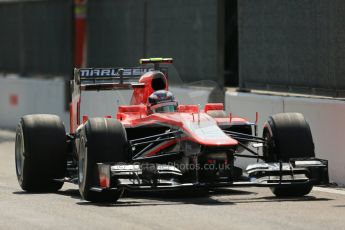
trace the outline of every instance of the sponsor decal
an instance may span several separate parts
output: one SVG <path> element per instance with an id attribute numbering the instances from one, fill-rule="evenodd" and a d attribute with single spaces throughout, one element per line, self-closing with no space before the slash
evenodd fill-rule
<path id="1" fill-rule="evenodd" d="M 19 98 L 17 94 L 10 94 L 9 97 L 9 104 L 12 106 L 17 106 L 19 102 Z"/>
<path id="2" fill-rule="evenodd" d="M 79 69 L 80 78 L 81 77 L 106 77 L 119 76 L 118 72 L 121 68 L 83 68 L 84 69 Z M 154 70 L 155 69 L 149 68 L 123 68 L 122 67 L 123 71 L 123 76 L 140 76 L 147 72 Z"/>
<path id="3" fill-rule="evenodd" d="M 121 170 L 126 171 L 139 171 L 140 169 L 151 170 L 149 171 L 157 170 L 157 169 L 174 171 L 177 170 L 181 171 L 185 171 L 192 170 L 190 171 L 199 170 L 205 171 L 224 170 L 231 170 L 231 165 L 230 165 L 225 162 L 219 163 L 221 162 L 209 164 L 211 163 L 199 164 L 200 163 L 195 164 L 191 163 L 184 164 L 182 163 L 170 162 L 166 164 L 162 165 L 150 164 L 141 164 L 137 162 L 136 163 L 129 165 L 120 163 L 112 167 L 115 168 L 116 166 L 116 170 L 121 171 Z"/>

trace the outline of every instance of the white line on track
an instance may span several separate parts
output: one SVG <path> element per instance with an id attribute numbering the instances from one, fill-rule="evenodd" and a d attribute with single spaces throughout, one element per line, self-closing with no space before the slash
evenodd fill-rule
<path id="1" fill-rule="evenodd" d="M 334 188 L 330 188 L 318 187 L 314 187 L 313 190 L 316 191 L 321 192 L 325 192 L 329 193 L 338 194 L 345 195 L 345 191 L 343 188 L 342 190 Z"/>

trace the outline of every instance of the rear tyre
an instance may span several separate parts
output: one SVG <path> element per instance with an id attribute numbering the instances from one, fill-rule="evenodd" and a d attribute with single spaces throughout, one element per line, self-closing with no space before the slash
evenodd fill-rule
<path id="1" fill-rule="evenodd" d="M 59 190 L 63 185 L 63 181 L 58 181 L 55 179 L 62 179 L 65 177 L 67 161 L 66 146 L 66 137 L 65 128 L 59 116 L 43 114 L 41 115 L 27 115 L 22 117 L 20 122 L 17 127 L 16 133 L 15 152 L 16 173 L 19 184 L 22 189 L 31 192 L 53 192 Z"/>
<path id="2" fill-rule="evenodd" d="M 78 169 L 79 173 L 79 190 L 83 199 L 93 202 L 115 202 L 123 195 L 123 189 L 113 190 L 105 190 L 101 192 L 96 192 L 91 190 L 92 187 L 100 187 L 98 172 L 97 163 L 122 162 L 126 162 L 128 156 L 127 139 L 126 132 L 122 124 L 115 119 L 97 118 L 93 118 L 88 121 L 80 132 L 79 149 L 78 157 L 79 165 Z"/>
<path id="3" fill-rule="evenodd" d="M 311 132 L 309 125 L 302 114 L 298 113 L 281 113 L 269 117 L 268 121 L 265 124 L 263 131 L 263 138 L 267 140 L 267 145 L 263 149 L 263 155 L 267 162 L 276 162 L 280 161 L 288 163 L 290 158 L 311 158 L 315 157 L 314 144 Z M 292 196 L 297 197 L 307 195 L 311 191 L 313 187 L 312 185 L 299 184 L 286 187 L 272 187 L 271 190 L 277 197 L 281 197 Z"/>

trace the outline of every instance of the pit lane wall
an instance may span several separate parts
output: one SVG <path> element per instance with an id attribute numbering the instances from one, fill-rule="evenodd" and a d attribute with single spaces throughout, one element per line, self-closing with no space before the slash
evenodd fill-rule
<path id="1" fill-rule="evenodd" d="M 15 129 L 21 117 L 27 114 L 43 113 L 55 114 L 60 116 L 66 124 L 69 118 L 68 113 L 64 110 L 65 106 L 64 102 L 65 98 L 65 83 L 62 79 L 44 80 L 36 79 L 34 80 L 26 78 L 20 78 L 15 75 L 11 76 L 3 77 L 0 76 L 0 128 Z"/>
<path id="2" fill-rule="evenodd" d="M 330 180 L 341 185 L 345 185 L 345 149 L 344 145 L 345 135 L 345 101 L 335 100 L 300 97 L 264 95 L 251 93 L 247 93 L 227 92 L 225 98 L 227 112 L 232 112 L 232 114 L 248 118 L 253 121 L 255 120 L 255 112 L 259 112 L 259 134 L 262 135 L 262 128 L 269 115 L 284 112 L 298 112 L 303 114 L 310 125 L 315 145 L 316 157 L 329 160 L 329 166 Z M 247 160 L 241 164 L 251 162 Z"/>

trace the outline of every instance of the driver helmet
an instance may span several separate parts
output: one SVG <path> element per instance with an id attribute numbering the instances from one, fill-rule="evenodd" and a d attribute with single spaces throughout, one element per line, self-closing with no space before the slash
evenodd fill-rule
<path id="1" fill-rule="evenodd" d="M 148 106 L 150 113 L 155 113 L 176 112 L 178 104 L 174 96 L 171 92 L 164 90 L 160 90 L 153 92 L 148 98 Z"/>

